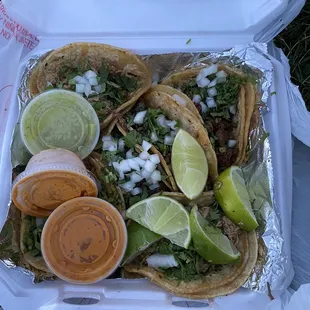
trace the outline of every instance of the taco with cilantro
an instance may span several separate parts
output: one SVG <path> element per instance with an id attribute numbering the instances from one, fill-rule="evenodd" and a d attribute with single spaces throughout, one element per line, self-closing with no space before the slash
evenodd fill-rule
<path id="1" fill-rule="evenodd" d="M 120 113 L 125 110 L 132 107 L 140 96 L 148 90 L 151 85 L 151 75 L 150 71 L 140 57 L 126 50 L 104 44 L 88 43 L 79 42 L 70 44 L 55 50 L 50 53 L 43 59 L 30 77 L 28 84 L 30 93 L 33 96 L 46 90 L 54 88 L 61 88 L 77 92 L 84 96 L 94 107 L 101 121 L 101 129 L 106 128 L 111 121 Z"/>
<path id="2" fill-rule="evenodd" d="M 169 88 L 169 93 L 163 86 L 153 86 L 142 98 L 142 102 L 144 103 L 144 107 L 137 105 L 131 110 L 129 114 L 134 113 L 139 110 L 153 111 L 152 117 L 147 117 L 147 122 L 143 123 L 143 126 L 134 126 L 143 133 L 147 132 L 149 136 L 154 135 L 157 139 L 154 143 L 159 149 L 164 156 L 170 163 L 171 148 L 175 134 L 169 132 L 170 124 L 175 124 L 174 127 L 181 128 L 186 131 L 197 140 L 205 152 L 209 168 L 209 178 L 211 182 L 215 181 L 218 175 L 217 164 L 217 158 L 209 138 L 208 133 L 205 129 L 202 123 L 191 110 L 192 103 L 188 100 L 185 102 L 181 102 L 180 98 L 173 97 L 173 88 Z"/>
<path id="3" fill-rule="evenodd" d="M 20 245 L 21 251 L 27 263 L 36 269 L 47 273 L 52 275 L 51 271 L 48 268 L 42 256 L 41 247 L 41 236 L 44 225 L 46 219 L 41 218 L 37 218 L 21 213 L 21 221 L 20 234 L 21 232 Z"/>
<path id="4" fill-rule="evenodd" d="M 167 85 L 178 89 L 187 95 L 187 99 L 193 102 L 201 117 L 207 130 L 217 157 L 219 170 L 222 171 L 232 165 L 239 165 L 243 163 L 245 159 L 251 118 L 254 111 L 256 100 L 255 88 L 251 81 L 241 72 L 222 64 L 216 65 L 214 64 L 185 70 L 171 75 L 162 81 L 162 85 Z"/>
<path id="5" fill-rule="evenodd" d="M 110 202 L 124 215 L 125 210 L 135 203 L 159 192 L 171 191 L 175 185 L 170 171 L 166 169 L 162 164 L 163 158 L 162 154 L 150 143 L 152 137 L 142 136 L 139 131 L 131 130 L 130 124 L 128 127 L 124 118 L 120 118 L 112 129 L 112 124 L 105 130 L 101 139 L 101 145 L 84 161 L 86 166 L 97 178 L 101 184 L 101 190 L 99 190 L 99 197 Z M 129 120 L 130 116 L 127 115 Z"/>
<path id="6" fill-rule="evenodd" d="M 239 251 L 240 255 L 238 259 L 232 262 L 219 263 L 211 262 L 207 260 L 199 254 L 194 242 L 191 243 L 187 249 L 176 245 L 164 238 L 157 241 L 155 238 L 151 239 L 143 238 L 143 252 L 139 251 L 138 239 L 131 241 L 131 235 L 129 235 L 128 245 L 134 244 L 138 251 L 135 255 L 131 254 L 131 259 L 126 262 L 124 266 L 124 275 L 129 278 L 146 277 L 151 281 L 174 295 L 194 299 L 203 299 L 226 295 L 232 293 L 243 285 L 249 277 L 257 261 L 258 245 L 257 237 L 255 231 L 249 232 L 243 231 L 225 216 L 223 212 L 215 200 L 213 194 L 210 192 L 207 204 L 198 208 L 199 213 L 207 223 L 208 226 L 212 226 L 218 233 L 223 234 L 229 243 Z M 146 234 L 144 231 L 144 237 L 155 233 Z M 211 248 L 205 251 L 211 251 Z M 213 195 L 213 203 L 211 198 Z M 153 241 L 148 243 L 145 241 Z"/>

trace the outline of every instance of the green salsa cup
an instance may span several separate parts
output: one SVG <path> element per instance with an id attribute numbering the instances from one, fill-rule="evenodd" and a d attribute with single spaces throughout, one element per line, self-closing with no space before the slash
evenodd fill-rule
<path id="1" fill-rule="evenodd" d="M 82 159 L 86 158 L 93 150 L 98 142 L 100 131 L 100 127 L 99 120 L 95 111 L 89 102 L 77 93 L 65 90 L 55 89 L 40 94 L 31 100 L 23 112 L 21 119 L 21 136 L 24 143 L 29 152 L 34 155 L 45 149 L 63 148 L 71 151 L 75 153 Z"/>

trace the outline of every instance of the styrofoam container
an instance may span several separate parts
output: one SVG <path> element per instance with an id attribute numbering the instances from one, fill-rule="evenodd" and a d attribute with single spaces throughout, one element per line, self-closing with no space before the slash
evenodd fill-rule
<path id="1" fill-rule="evenodd" d="M 4 4 L 13 12 L 14 18 L 39 36 L 40 43 L 37 49 L 42 51 L 61 46 L 74 41 L 87 41 L 102 42 L 130 49 L 140 54 L 182 51 L 194 51 L 221 50 L 238 44 L 249 43 L 264 29 L 277 20 L 284 12 L 288 4 L 288 0 L 191 0 L 160 0 L 156 1 L 142 0 L 87 1 L 55 0 L 51 3 L 38 0 L 4 0 Z M 60 281 L 32 284 L 31 279 L 15 269 L 10 270 L 0 263 L 0 303 L 5 310 L 26 309 L 81 309 L 87 304 L 89 309 L 178 309 L 178 307 L 190 307 L 194 309 L 202 306 L 211 308 L 212 301 L 191 301 L 173 296 L 146 280 L 125 280 L 121 279 L 105 280 L 89 286 L 70 284 Z M 268 103 L 270 111 L 264 117 L 265 125 L 270 134 L 275 190 L 275 201 L 280 211 L 281 225 L 285 241 L 285 251 L 290 258 L 290 233 L 292 186 L 291 140 L 290 121 L 283 69 L 281 64 L 271 57 L 274 68 L 272 91 L 276 91 L 278 95 L 270 96 Z M 14 95 L 12 101 L 0 122 L 1 126 L 5 126 L 5 134 L 1 148 L 0 171 L 1 178 L 0 197 L 4 206 L 9 202 L 11 183 L 10 144 L 13 130 L 18 118 L 18 106 Z M 233 294 L 215 299 L 218 309 L 262 310 L 269 301 L 267 294 L 260 294 L 244 289 L 240 289 Z M 19 80 L 27 60 L 31 55 L 21 62 L 14 91 L 16 95 Z M 286 283 L 282 283 L 284 289 L 289 285 L 294 272 L 290 268 Z M 0 209 L 0 228 L 4 222 L 6 217 L 6 210 Z M 191 43 L 186 44 L 189 38 Z"/>

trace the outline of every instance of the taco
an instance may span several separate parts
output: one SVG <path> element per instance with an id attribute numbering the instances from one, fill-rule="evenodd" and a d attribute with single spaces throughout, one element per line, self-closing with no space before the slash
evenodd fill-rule
<path id="1" fill-rule="evenodd" d="M 32 97 L 48 89 L 55 88 L 62 88 L 80 93 L 93 105 L 101 121 L 101 129 L 105 128 L 119 113 L 126 109 L 131 107 L 142 94 L 146 92 L 151 85 L 151 73 L 140 57 L 126 50 L 104 44 L 88 43 L 84 43 L 80 42 L 67 45 L 53 51 L 43 59 L 30 77 L 28 83 L 30 93 Z"/>
<path id="2" fill-rule="evenodd" d="M 20 245 L 21 251 L 27 263 L 36 269 L 47 273 L 52 275 L 51 271 L 50 271 L 45 262 L 42 256 L 41 247 L 41 236 L 44 224 L 47 219 L 41 219 L 26 215 L 22 213 L 21 216 L 21 223 L 20 234 L 21 232 Z"/>
<path id="3" fill-rule="evenodd" d="M 209 225 L 217 227 L 230 241 L 240 251 L 240 258 L 235 263 L 221 264 L 213 264 L 206 260 L 198 254 L 193 243 L 186 249 L 173 244 L 168 240 L 163 238 L 155 243 L 151 243 L 142 253 L 138 252 L 129 263 L 124 265 L 125 276 L 130 278 L 135 277 L 146 277 L 152 282 L 158 285 L 172 294 L 183 297 L 194 299 L 202 299 L 225 295 L 232 293 L 243 285 L 250 275 L 257 261 L 258 247 L 257 237 L 255 231 L 249 232 L 243 231 L 225 216 L 215 200 L 212 204 L 209 198 L 204 207 L 198 209 L 200 213 L 206 220 Z M 158 261 L 158 256 L 169 256 L 169 267 L 159 264 L 167 264 Z M 154 257 L 156 257 L 158 266 L 154 265 Z M 127 243 L 131 244 L 130 235 Z M 150 257 L 153 257 L 153 262 L 151 263 Z"/>
<path id="4" fill-rule="evenodd" d="M 136 113 L 141 110 L 147 110 L 147 115 L 151 114 L 151 116 L 147 116 L 147 121 L 141 126 L 134 126 L 137 131 L 142 133 L 149 132 L 149 135 L 153 133 L 149 127 L 150 119 L 153 127 L 156 132 L 157 141 L 153 142 L 159 149 L 169 163 L 171 151 L 171 146 L 173 142 L 173 135 L 169 134 L 169 124 L 173 123 L 176 128 L 182 128 L 197 140 L 205 152 L 209 168 L 209 175 L 211 182 L 215 181 L 218 175 L 217 164 L 217 159 L 211 143 L 208 134 L 203 125 L 195 115 L 191 111 L 188 107 L 193 103 L 189 103 L 183 104 L 173 98 L 170 91 L 173 90 L 172 87 L 168 94 L 163 87 L 154 86 L 143 96 L 141 100 L 144 103 L 136 105 L 129 113 L 130 114 Z M 170 140 L 169 143 L 165 143 L 165 140 Z"/>
<path id="5" fill-rule="evenodd" d="M 112 122 L 104 132 L 102 138 L 102 144 L 84 161 L 87 168 L 96 176 L 100 183 L 99 197 L 108 201 L 114 205 L 124 216 L 125 209 L 139 201 L 145 199 L 156 193 L 163 191 L 172 191 L 171 180 L 172 175 L 168 176 L 161 163 L 162 158 L 162 154 L 158 151 L 147 142 L 147 138 L 139 140 L 135 131 L 131 132 L 127 131 L 127 127 L 123 127 L 118 124 L 112 128 Z"/>
<path id="6" fill-rule="evenodd" d="M 226 65 L 219 64 L 199 67 L 185 70 L 171 75 L 162 81 L 162 85 L 168 85 L 179 89 L 186 95 L 188 100 L 194 103 L 202 118 L 217 156 L 219 170 L 221 171 L 233 165 L 239 165 L 243 163 L 245 159 L 251 118 L 254 110 L 256 100 L 255 89 L 251 81 L 243 73 L 232 68 Z"/>

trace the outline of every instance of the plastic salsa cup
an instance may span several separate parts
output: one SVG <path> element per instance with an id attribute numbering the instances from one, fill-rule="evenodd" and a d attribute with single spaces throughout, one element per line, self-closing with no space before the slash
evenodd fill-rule
<path id="1" fill-rule="evenodd" d="M 116 208 L 106 201 L 97 198 L 89 197 L 81 197 L 65 202 L 52 213 L 45 224 L 41 238 L 41 242 L 42 254 L 49 269 L 58 277 L 68 282 L 80 284 L 88 284 L 97 282 L 109 276 L 119 265 L 124 255 L 127 244 L 127 232 L 125 223 L 121 215 Z"/>
<path id="2" fill-rule="evenodd" d="M 23 142 L 30 153 L 34 155 L 45 149 L 60 148 L 71 150 L 84 160 L 93 150 L 98 142 L 100 131 L 100 126 L 98 117 L 95 111 L 89 102 L 80 95 L 74 92 L 60 89 L 55 89 L 40 94 L 31 100 L 25 109 L 22 115 L 20 129 Z"/>
<path id="3" fill-rule="evenodd" d="M 12 193 L 12 199 L 14 203 L 20 210 L 26 214 L 37 217 L 46 217 L 50 215 L 52 211 L 64 202 L 71 199 L 82 196 L 97 196 L 98 189 L 94 178 L 77 155 L 70 151 L 62 149 L 43 150 L 38 154 L 33 156 L 28 163 L 24 172 L 17 176 L 13 184 Z"/>

